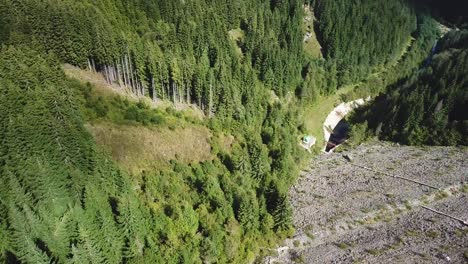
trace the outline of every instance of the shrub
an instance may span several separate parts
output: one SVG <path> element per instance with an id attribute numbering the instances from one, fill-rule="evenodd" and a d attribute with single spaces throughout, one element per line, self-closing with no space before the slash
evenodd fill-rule
<path id="1" fill-rule="evenodd" d="M 366 120 L 364 123 L 352 124 L 350 127 L 349 139 L 348 144 L 352 146 L 354 146 L 358 145 L 363 142 L 364 142 L 370 138 L 370 133 L 368 129 L 368 125 Z"/>
<path id="2" fill-rule="evenodd" d="M 138 112 L 139 112 L 137 107 L 133 105 L 126 109 L 124 117 L 125 119 L 130 120 L 137 121 L 138 117 Z"/>

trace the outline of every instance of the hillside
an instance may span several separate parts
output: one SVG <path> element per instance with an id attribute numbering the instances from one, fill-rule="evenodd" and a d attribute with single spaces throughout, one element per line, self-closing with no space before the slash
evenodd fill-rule
<path id="1" fill-rule="evenodd" d="M 349 151 L 333 154 L 323 154 L 310 162 L 298 181 L 289 191 L 294 209 L 294 222 L 297 232 L 279 248 L 280 253 L 267 259 L 266 263 L 277 261 L 281 263 L 316 263 L 320 262 L 329 263 L 335 262 L 344 263 L 393 263 L 397 262 L 410 263 L 444 263 L 448 256 L 453 263 L 464 263 L 468 258 L 468 244 L 467 227 L 455 220 L 434 213 L 422 208 L 423 205 L 462 219 L 468 219 L 468 210 L 466 206 L 468 187 L 466 180 L 466 170 L 468 166 L 468 152 L 467 148 L 443 147 L 417 147 L 403 146 L 381 142 L 371 142 Z M 406 177 L 440 189 L 434 189 L 390 176 L 363 169 L 357 166 L 365 166 L 379 172 Z M 342 155 L 352 156 L 353 162 L 348 162 Z"/>
<path id="2" fill-rule="evenodd" d="M 392 98 L 392 88 L 402 97 L 402 109 L 417 99 L 418 107 L 434 107 L 433 90 L 425 88 L 438 77 L 446 81 L 435 85 L 443 101 L 436 124 L 429 123 L 430 112 L 422 118 L 410 115 L 408 125 L 393 125 L 381 134 L 386 139 L 402 141 L 398 135 L 424 128 L 408 144 L 433 143 L 434 135 L 426 132 L 437 126 L 436 135 L 447 127 L 454 128 L 439 144 L 463 144 L 465 112 L 465 30 L 451 34 L 439 44 L 442 51 L 426 60 L 441 32 L 430 11 L 413 1 L 360 0 L 356 1 L 312 0 L 171 1 L 167 0 L 0 0 L 0 183 L 0 263 L 261 263 L 266 248 L 272 248 L 294 234 L 298 226 L 292 206 L 297 202 L 288 195 L 302 168 L 315 155 L 304 151 L 299 145 L 301 137 L 312 134 L 319 138 L 326 115 L 339 103 L 382 93 Z M 370 137 L 373 124 L 364 113 L 355 122 L 354 136 L 363 131 L 362 139 Z M 410 93 L 421 93 L 420 98 Z"/>
<path id="3" fill-rule="evenodd" d="M 376 135 L 382 139 L 396 141 L 406 144 L 415 145 L 465 145 L 468 133 L 468 116 L 466 110 L 468 103 L 468 69 L 467 65 L 468 59 L 468 30 L 453 30 L 445 35 L 436 45 L 419 70 L 415 71 L 408 77 L 393 85 L 387 87 L 386 92 L 378 96 L 372 104 L 357 111 L 352 121 L 355 127 L 366 127 L 368 135 Z"/>

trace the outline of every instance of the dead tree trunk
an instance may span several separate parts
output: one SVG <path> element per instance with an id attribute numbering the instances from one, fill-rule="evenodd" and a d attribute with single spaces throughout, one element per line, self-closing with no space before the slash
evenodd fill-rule
<path id="1" fill-rule="evenodd" d="M 116 62 L 115 61 L 116 77 L 120 88 L 121 85 L 122 87 L 122 81 L 121 74 L 120 65 Z"/>
<path id="2" fill-rule="evenodd" d="M 89 57 L 87 61 L 88 63 L 88 67 L 89 71 L 91 71 L 92 73 L 93 70 L 90 58 Z"/>
<path id="3" fill-rule="evenodd" d="M 212 118 L 213 116 L 213 98 L 212 85 L 210 82 L 209 97 L 209 118 Z"/>
<path id="4" fill-rule="evenodd" d="M 156 91 L 155 87 L 154 76 L 151 76 L 151 85 L 152 95 L 152 99 L 155 103 L 157 99 Z"/>

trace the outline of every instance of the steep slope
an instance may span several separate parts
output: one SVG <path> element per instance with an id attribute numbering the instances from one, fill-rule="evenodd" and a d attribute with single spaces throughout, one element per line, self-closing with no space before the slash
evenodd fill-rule
<path id="1" fill-rule="evenodd" d="M 232 131 L 236 137 L 235 144 L 226 148 L 221 141 L 223 134 L 216 120 L 205 121 L 193 120 L 174 110 L 163 111 L 146 107 L 141 103 L 114 96 L 95 96 L 92 91 L 96 88 L 66 78 L 56 57 L 23 47 L 5 47 L 0 51 L 1 105 L 0 179 L 4 184 L 0 188 L 0 231 L 2 235 L 0 260 L 12 263 L 86 262 L 95 263 L 163 263 L 238 262 L 252 261 L 261 246 L 272 243 L 291 230 L 290 215 L 283 188 L 289 186 L 295 175 L 298 149 L 294 144 L 294 127 L 284 125 L 283 120 L 291 120 L 281 105 L 269 106 L 269 118 L 265 120 L 264 144 L 261 137 L 246 126 Z M 164 137 L 177 136 L 182 125 L 201 128 L 202 133 L 213 133 L 216 139 L 205 142 L 195 150 L 206 154 L 192 157 L 177 154 L 183 149 L 166 149 L 168 157 L 160 159 L 165 163 L 140 166 L 139 161 L 147 162 L 144 155 L 130 166 L 139 168 L 138 173 L 126 168 L 124 162 L 102 150 L 94 141 L 105 140 L 100 136 L 111 137 L 113 146 L 119 146 L 118 138 L 113 134 L 130 130 L 137 139 L 131 150 L 124 147 L 131 142 L 121 142 L 123 154 L 133 158 L 139 157 L 132 152 L 149 137 L 159 142 L 164 139 L 156 131 L 175 124 L 174 132 Z M 98 134 L 104 122 L 109 122 L 119 130 L 114 133 Z M 96 132 L 95 139 L 85 130 L 84 122 L 92 122 L 90 131 Z"/>
<path id="2" fill-rule="evenodd" d="M 392 86 L 388 87 L 386 92 L 377 98 L 374 103 L 357 112 L 353 121 L 357 127 L 364 123 L 368 125 L 371 133 L 375 132 L 380 138 L 397 141 L 407 144 L 418 145 L 424 144 L 437 145 L 465 145 L 468 133 L 468 118 L 466 110 L 468 94 L 468 60 L 467 31 L 453 31 L 447 34 L 436 46 L 436 53 L 429 56 L 421 69 L 415 72 L 408 78 Z"/>
<path id="3" fill-rule="evenodd" d="M 361 11 L 356 3 L 342 1 L 336 6 L 333 1 L 313 2 L 322 32 L 333 32 L 322 45 L 327 52 L 326 59 L 305 57 L 303 38 L 304 1 L 228 1 L 106 0 L 100 1 L 78 0 L 0 0 L 0 140 L 0 197 L 0 261 L 15 263 L 248 263 L 254 261 L 261 248 L 270 247 L 293 232 L 290 202 L 286 193 L 298 176 L 298 166 L 305 156 L 297 143 L 302 126 L 298 118 L 299 107 L 324 95 L 333 94 L 341 84 L 363 78 L 377 67 L 392 62 L 408 40 L 414 28 L 415 14 L 405 2 L 377 1 L 388 9 L 376 10 L 376 4 L 363 0 L 368 10 Z M 108 84 L 130 90 L 137 98 L 146 96 L 154 102 L 169 105 L 196 105 L 206 118 L 192 118 L 170 107 L 163 109 L 149 107 L 142 101 L 130 100 L 111 93 L 99 93 L 94 85 L 68 79 L 60 66 L 66 63 L 102 74 Z M 188 155 L 178 148 L 189 136 L 181 131 L 199 131 L 200 144 L 192 146 Z M 377 48 L 382 48 L 382 54 L 369 47 L 358 49 L 365 34 L 371 34 Z M 399 22 L 387 29 L 373 14 L 377 11 L 384 22 L 397 17 Z M 158 150 L 166 150 L 167 158 L 147 146 L 147 142 L 161 145 Z M 226 134 L 233 138 L 227 145 L 222 142 Z M 340 19 L 341 12 L 358 14 Z M 376 62 L 368 62 L 369 56 L 375 56 Z M 185 138 L 176 143 L 177 135 Z"/>
<path id="4" fill-rule="evenodd" d="M 405 0 L 391 1 L 381 1 L 361 0 L 352 2 L 327 0 L 316 0 L 314 7 L 318 21 L 317 25 L 319 40 L 324 48 L 324 56 L 330 59 L 334 65 L 334 69 L 337 73 L 337 80 L 340 85 L 360 81 L 377 68 L 385 66 L 398 58 L 399 51 L 403 50 L 408 39 L 417 28 L 415 13 Z"/>
<path id="5" fill-rule="evenodd" d="M 285 241 L 278 256 L 268 258 L 272 262 L 276 260 L 282 263 L 296 263 L 301 261 L 305 263 L 350 263 L 354 262 L 373 263 L 443 263 L 449 258 L 456 263 L 463 263 L 467 261 L 468 228 L 459 222 L 423 209 L 421 205 L 433 208 L 464 220 L 468 220 L 468 208 L 466 204 L 468 197 L 468 184 L 465 179 L 468 166 L 468 149 L 456 147 L 420 147 L 404 146 L 383 142 L 370 142 L 343 153 L 323 154 L 310 162 L 309 167 L 301 173 L 300 180 L 290 189 L 296 232 L 293 237 Z M 397 175 L 422 182 L 440 189 L 434 189 L 390 176 Z M 353 158 L 353 162 L 348 162 L 342 155 L 347 155 Z M 375 171 L 370 171 L 357 166 L 364 166 Z"/>

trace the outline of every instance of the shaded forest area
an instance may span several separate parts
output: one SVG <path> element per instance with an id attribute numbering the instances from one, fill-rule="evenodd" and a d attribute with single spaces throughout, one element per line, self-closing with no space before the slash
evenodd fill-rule
<path id="1" fill-rule="evenodd" d="M 386 93 L 379 96 L 371 105 L 357 111 L 353 120 L 355 130 L 370 135 L 377 134 L 381 139 L 395 141 L 411 145 L 467 145 L 468 133 L 468 116 L 466 110 L 468 103 L 468 31 L 462 30 L 460 31 L 451 31 L 440 40 L 436 48 L 437 52 L 426 60 L 425 67 L 413 72 L 409 77 L 400 81 L 394 85 L 388 87 Z"/>
<path id="2" fill-rule="evenodd" d="M 468 1 L 452 0 L 415 0 L 413 1 L 421 6 L 419 7 L 427 8 L 430 10 L 432 15 L 443 22 L 445 24 L 449 24 L 450 26 L 467 27 L 468 25 L 468 14 L 466 10 L 468 10 Z"/>
<path id="3" fill-rule="evenodd" d="M 365 79 L 370 74 L 394 62 L 412 35 L 416 40 L 404 60 L 406 74 L 422 61 L 422 56 L 434 40 L 433 22 L 422 19 L 406 1 L 363 0 L 354 2 L 325 0 L 311 2 L 319 21 L 316 28 L 326 55 L 325 59 L 312 59 L 303 53 L 303 0 L 184 1 L 108 0 L 99 1 L 79 0 L 0 0 L 0 163 L 0 235 L 0 261 L 10 263 L 241 263 L 253 261 L 263 247 L 269 247 L 292 233 L 291 210 L 286 193 L 298 175 L 298 165 L 303 154 L 297 145 L 301 126 L 297 113 L 300 105 L 307 105 L 321 95 L 332 94 L 342 85 Z M 109 83 L 117 83 L 151 99 L 196 104 L 208 118 L 200 122 L 214 132 L 234 135 L 235 141 L 229 153 L 212 144 L 213 160 L 190 164 L 172 160 L 168 168 L 132 175 L 124 171 L 99 148 L 84 126 L 86 122 L 96 119 L 112 122 L 130 122 L 134 125 L 163 126 L 167 120 L 182 117 L 174 111 L 165 112 L 149 109 L 142 104 L 110 98 L 92 96 L 92 87 L 67 78 L 60 67 L 64 63 L 103 73 Z M 233 30 L 243 33 L 235 40 L 228 34 Z M 399 72 L 393 68 L 393 78 L 398 80 Z"/>

